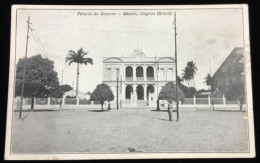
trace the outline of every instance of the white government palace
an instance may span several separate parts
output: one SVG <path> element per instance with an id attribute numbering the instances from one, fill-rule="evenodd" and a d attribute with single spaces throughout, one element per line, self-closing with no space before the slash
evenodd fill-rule
<path id="1" fill-rule="evenodd" d="M 156 106 L 156 101 L 159 93 L 161 89 L 167 82 L 172 81 L 176 82 L 175 73 L 175 60 L 171 57 L 148 57 L 140 50 L 134 50 L 129 57 L 103 57 L 103 83 L 104 83 L 110 86 L 112 90 L 115 97 L 112 103 L 116 104 L 117 94 L 117 76 L 118 78 L 118 88 L 119 104 L 125 106 L 145 106 L 147 105 L 152 106 Z"/>

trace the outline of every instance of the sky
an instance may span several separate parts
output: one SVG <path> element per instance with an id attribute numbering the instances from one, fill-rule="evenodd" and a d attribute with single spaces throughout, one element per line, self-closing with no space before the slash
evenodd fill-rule
<path id="1" fill-rule="evenodd" d="M 181 76 L 182 72 L 188 61 L 194 61 L 198 69 L 194 79 L 196 84 L 196 89 L 208 89 L 204 82 L 205 76 L 210 72 L 210 66 L 212 75 L 235 47 L 244 47 L 243 42 L 243 22 L 241 9 L 203 9 L 199 10 L 166 10 L 173 13 L 170 15 L 150 15 L 148 16 L 140 15 L 141 11 L 128 10 L 128 12 L 136 12 L 137 15 L 128 16 L 124 16 L 122 10 L 17 10 L 16 62 L 25 55 L 25 47 L 28 15 L 30 16 L 31 28 L 34 30 L 29 32 L 28 53 L 28 57 L 38 54 L 40 54 L 54 61 L 59 80 L 61 81 L 61 73 L 63 69 L 63 84 L 68 84 L 76 88 L 76 64 L 69 65 L 64 61 L 69 49 L 76 51 L 81 47 L 90 54 L 88 56 L 94 60 L 94 65 L 80 66 L 79 89 L 82 92 L 93 91 L 97 84 L 102 83 L 102 63 L 103 57 L 112 57 L 129 56 L 138 47 L 149 57 L 174 57 L 174 34 L 173 23 L 174 17 L 173 12 L 176 12 L 177 24 L 178 76 Z M 33 36 L 37 39 L 36 34 L 45 50 L 46 54 L 39 47 Z M 121 14 L 119 15 L 101 16 L 101 12 Z M 82 15 L 83 11 L 85 13 L 92 13 L 92 15 Z M 94 16 L 95 11 L 100 15 Z M 192 81 L 189 85 L 193 85 Z M 188 83 L 184 82 L 185 86 Z M 158 11 L 151 11 L 156 13 Z"/>

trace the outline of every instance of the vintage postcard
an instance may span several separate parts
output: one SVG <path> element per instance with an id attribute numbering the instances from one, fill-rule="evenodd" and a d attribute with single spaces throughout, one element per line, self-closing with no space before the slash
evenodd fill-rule
<path id="1" fill-rule="evenodd" d="M 250 158 L 255 157 L 255 150 L 250 52 L 248 6 L 243 4 L 238 5 L 214 5 L 152 6 L 69 6 L 35 5 L 13 5 L 12 10 L 8 105 L 5 153 L 5 159 L 12 160 L 22 159 L 53 160 L 76 159 L 138 159 L 171 158 Z"/>

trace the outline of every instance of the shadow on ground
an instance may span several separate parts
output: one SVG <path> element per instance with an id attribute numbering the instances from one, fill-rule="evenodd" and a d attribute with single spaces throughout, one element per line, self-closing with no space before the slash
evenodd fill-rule
<path id="1" fill-rule="evenodd" d="M 161 112 L 168 112 L 168 110 L 152 110 L 150 111 Z M 172 112 L 177 112 L 177 110 L 172 110 Z"/>
<path id="2" fill-rule="evenodd" d="M 215 110 L 213 111 L 224 112 L 247 112 L 244 110 L 240 110 L 242 111 L 238 110 Z"/>
<path id="3" fill-rule="evenodd" d="M 133 115 L 143 116 L 144 117 L 157 119 L 165 121 L 170 121 L 168 119 L 164 119 L 156 117 L 144 115 L 139 114 L 135 114 Z"/>
<path id="4" fill-rule="evenodd" d="M 109 112 L 109 110 L 102 110 L 104 111 L 100 110 L 89 110 L 87 111 L 94 112 Z"/>

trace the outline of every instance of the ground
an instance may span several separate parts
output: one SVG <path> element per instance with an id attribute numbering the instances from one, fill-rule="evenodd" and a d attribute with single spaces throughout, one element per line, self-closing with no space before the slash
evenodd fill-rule
<path id="1" fill-rule="evenodd" d="M 149 108 L 124 109 L 99 112 L 99 109 L 81 109 L 53 111 L 23 112 L 23 120 L 18 120 L 18 112 L 13 113 L 12 140 L 11 151 L 14 153 L 63 153 L 76 152 L 85 153 L 144 152 L 238 152 L 246 152 L 249 150 L 248 146 L 247 119 L 244 118 L 247 112 L 231 111 L 213 111 L 205 110 L 200 111 L 180 109 L 180 122 L 168 121 L 168 112 L 162 112 L 153 111 Z M 173 117 L 176 118 L 176 113 L 173 113 Z"/>

